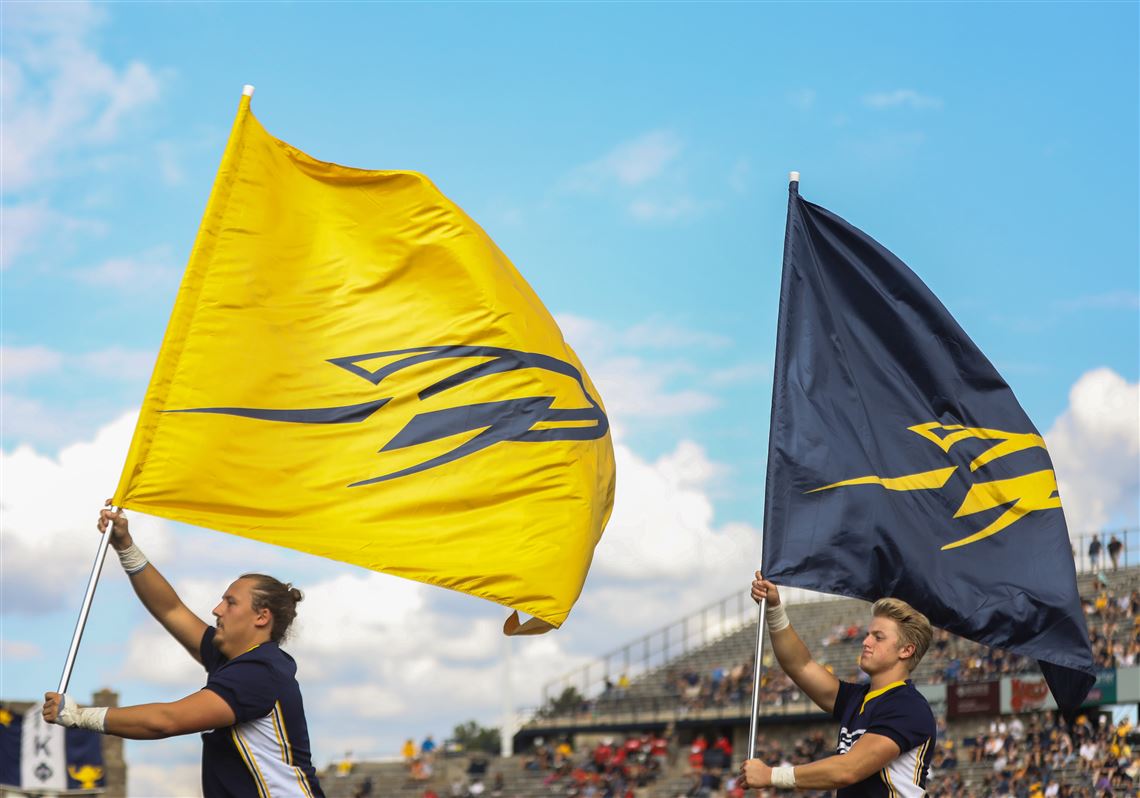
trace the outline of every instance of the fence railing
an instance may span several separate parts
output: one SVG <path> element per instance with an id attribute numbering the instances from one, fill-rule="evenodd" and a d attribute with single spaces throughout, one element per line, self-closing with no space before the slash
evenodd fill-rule
<path id="1" fill-rule="evenodd" d="M 591 699 L 620 686 L 623 676 L 630 681 L 694 650 L 698 649 L 757 620 L 757 608 L 747 591 L 738 591 L 708 605 L 546 683 L 542 692 L 543 707 L 572 686 L 583 698 Z M 1070 534 L 1074 561 L 1078 574 L 1140 566 L 1140 528 L 1133 527 Z M 782 591 L 793 604 L 836 600 L 836 596 L 804 590 L 787 589 Z M 1092 545 L 1095 539 L 1100 549 Z"/>

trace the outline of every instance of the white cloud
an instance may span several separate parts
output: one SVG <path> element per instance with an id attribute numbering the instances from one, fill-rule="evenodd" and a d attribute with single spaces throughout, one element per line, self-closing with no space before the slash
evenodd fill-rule
<path id="1" fill-rule="evenodd" d="M 174 263 L 168 247 L 160 246 L 137 255 L 110 258 L 92 267 L 76 271 L 76 275 L 82 282 L 95 286 L 148 294 L 153 294 L 156 288 L 171 287 L 177 283 L 182 270 Z"/>
<path id="2" fill-rule="evenodd" d="M 337 709 L 367 719 L 387 719 L 397 717 L 410 709 L 399 692 L 392 689 L 374 684 L 365 683 L 332 687 L 325 694 L 327 705 L 330 709 Z"/>
<path id="3" fill-rule="evenodd" d="M 4 169 L 5 191 L 16 191 L 39 184 L 59 171 L 61 156 L 94 148 L 96 152 L 117 136 L 122 122 L 131 112 L 156 100 L 159 94 L 159 81 L 150 67 L 137 61 L 120 68 L 106 62 L 89 41 L 105 19 L 105 10 L 90 3 L 62 4 L 10 4 L 5 14 L 5 64 L 3 94 L 6 110 L 0 141 L 5 157 Z"/>
<path id="4" fill-rule="evenodd" d="M 42 647 L 34 643 L 25 641 L 0 639 L 0 661 L 33 660 L 43 655 Z"/>
<path id="5" fill-rule="evenodd" d="M 671 387 L 671 378 L 677 369 L 645 361 L 635 356 L 608 358 L 587 370 L 598 387 L 608 412 L 619 424 L 632 419 L 658 419 L 693 415 L 711 410 L 719 406 L 720 400 L 713 394 L 697 389 Z"/>
<path id="6" fill-rule="evenodd" d="M 128 381 L 147 380 L 152 373 L 156 358 L 156 353 L 149 350 L 132 350 L 119 347 L 112 347 L 102 350 L 68 356 L 68 362 L 74 362 L 84 370 L 103 378 Z"/>
<path id="7" fill-rule="evenodd" d="M 1140 518 L 1140 383 L 1130 383 L 1109 368 L 1099 368 L 1083 374 L 1070 391 L 1069 406 L 1045 435 L 1055 468 L 1068 526 L 1074 534 L 1102 529 L 1108 524 L 1136 525 Z"/>
<path id="8" fill-rule="evenodd" d="M 50 235 L 53 242 L 59 241 L 61 236 L 76 233 L 98 235 L 105 231 L 105 225 L 97 221 L 62 214 L 50 208 L 44 200 L 38 200 L 21 204 L 5 205 L 0 210 L 2 221 L 0 225 L 0 270 L 5 269 L 20 261 L 28 260 L 30 255 L 39 251 L 41 241 Z"/>
<path id="9" fill-rule="evenodd" d="M 190 657 L 187 651 L 154 621 L 148 618 L 142 624 L 131 629 L 125 648 L 125 657 L 123 666 L 116 675 L 117 680 L 126 683 L 142 681 L 172 689 L 171 701 L 183 696 L 202 681 L 203 667 Z M 185 602 L 185 593 L 179 593 Z M 156 562 L 161 565 L 160 559 L 156 557 Z"/>
<path id="10" fill-rule="evenodd" d="M 1054 305 L 1059 309 L 1067 311 L 1104 310 L 1118 309 L 1125 310 L 1135 310 L 1140 308 L 1140 295 L 1132 291 L 1116 291 L 1099 294 L 1080 296 L 1069 299 L 1057 301 Z"/>
<path id="11" fill-rule="evenodd" d="M 128 795 L 138 798 L 184 798 L 201 795 L 201 742 L 196 734 L 181 738 L 173 738 L 159 742 L 151 741 L 126 741 L 124 754 L 127 761 Z"/>
<path id="12" fill-rule="evenodd" d="M 679 160 L 684 150 L 684 143 L 674 131 L 656 130 L 621 144 L 600 158 L 574 169 L 563 182 L 563 189 L 594 194 L 605 193 L 613 196 L 633 219 L 645 223 L 674 221 L 698 214 L 705 208 L 685 190 L 685 175 L 679 167 Z"/>
<path id="13" fill-rule="evenodd" d="M 164 183 L 169 186 L 181 185 L 185 178 L 185 173 L 182 167 L 179 149 L 173 142 L 159 142 L 155 148 L 159 166 L 159 173 Z"/>
<path id="14" fill-rule="evenodd" d="M 656 130 L 621 144 L 602 157 L 574 170 L 568 180 L 568 187 L 579 190 L 595 191 L 612 184 L 628 187 L 640 186 L 662 175 L 666 168 L 678 158 L 683 150 L 683 142 L 674 132 L 666 130 Z"/>
<path id="15" fill-rule="evenodd" d="M 705 412 L 719 406 L 717 397 L 703 390 L 674 386 L 678 378 L 697 375 L 697 369 L 677 354 L 664 361 L 647 359 L 642 353 L 660 350 L 692 349 L 705 350 L 722 348 L 729 342 L 722 336 L 692 329 L 664 320 L 652 319 L 621 330 L 593 320 L 567 314 L 558 314 L 557 320 L 567 340 L 579 355 L 588 373 L 600 392 L 611 420 L 619 431 L 626 421 L 641 418 L 661 419 Z"/>
<path id="16" fill-rule="evenodd" d="M 880 110 L 897 107 L 907 107 L 913 109 L 939 109 L 943 107 L 943 101 L 939 98 L 922 94 L 912 89 L 897 89 L 895 90 L 869 94 L 863 97 L 863 104 L 870 108 Z"/>
<path id="17" fill-rule="evenodd" d="M 652 462 L 643 460 L 621 443 L 615 447 L 619 477 L 613 515 L 596 553 L 594 567 L 603 573 L 629 580 L 646 581 L 664 578 L 674 584 L 691 581 L 706 573 L 723 573 L 737 563 L 758 560 L 760 538 L 757 531 L 742 525 L 718 528 L 714 524 L 714 508 L 708 493 L 708 484 L 723 472 L 723 468 L 710 461 L 702 448 L 692 441 L 681 441 L 673 451 Z"/>
<path id="18" fill-rule="evenodd" d="M 889 131 L 867 135 L 854 139 L 845 144 L 853 150 L 855 155 L 864 161 L 872 163 L 887 163 L 894 162 L 901 158 L 909 158 L 921 148 L 927 138 L 922 131 Z"/>
<path id="19" fill-rule="evenodd" d="M 63 365 L 63 356 L 60 352 L 41 346 L 18 347 L 2 346 L 0 350 L 0 371 L 5 381 L 14 379 L 18 380 L 37 375 L 54 372 Z"/>
<path id="20" fill-rule="evenodd" d="M 700 208 L 697 202 L 688 196 L 681 195 L 661 198 L 649 198 L 645 197 L 633 200 L 629 206 L 629 212 L 632 217 L 643 222 L 665 222 L 674 221 L 691 216 L 698 212 Z"/>
<path id="21" fill-rule="evenodd" d="M 760 363 L 743 363 L 714 371 L 709 375 L 708 384 L 719 387 L 727 387 L 751 383 L 766 379 L 771 375 L 768 367 Z"/>
<path id="22" fill-rule="evenodd" d="M 23 253 L 33 248 L 36 240 L 49 225 L 53 215 L 43 202 L 21 205 L 5 205 L 0 211 L 2 215 L 2 230 L 0 230 L 0 269 L 6 269 Z"/>
<path id="23" fill-rule="evenodd" d="M 0 346 L 0 365 L 5 381 L 24 380 L 69 369 L 79 370 L 101 378 L 131 381 L 148 378 L 152 371 L 156 355 L 152 350 L 133 350 L 117 347 L 83 353 L 66 354 L 40 345 L 33 345 L 24 347 Z"/>
<path id="24" fill-rule="evenodd" d="M 723 348 L 731 345 L 731 340 L 726 336 L 690 328 L 662 319 L 652 319 L 632 325 L 621 334 L 622 343 L 626 346 L 636 348 L 670 349 L 682 347 L 715 348 Z"/>
<path id="25" fill-rule="evenodd" d="M 135 422 L 135 413 L 129 413 L 99 430 L 93 439 L 69 445 L 54 458 L 41 455 L 28 446 L 21 446 L 11 453 L 0 452 L 0 470 L 3 474 L 0 497 L 2 508 L 3 556 L 2 603 L 4 613 L 45 613 L 66 605 L 71 599 L 57 587 L 75 580 L 77 574 L 86 574 L 99 542 L 94 523 L 99 508 L 114 489 L 118 465 L 124 461 Z M 150 547 L 161 554 L 168 550 L 168 525 L 160 520 L 141 515 L 131 523 L 144 533 Z"/>

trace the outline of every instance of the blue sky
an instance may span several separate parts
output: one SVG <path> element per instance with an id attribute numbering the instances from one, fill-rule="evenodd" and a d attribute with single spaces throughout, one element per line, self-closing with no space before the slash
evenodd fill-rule
<path id="1" fill-rule="evenodd" d="M 95 541 L 86 534 L 101 498 L 110 494 L 244 82 L 257 85 L 252 109 L 270 132 L 317 157 L 358 167 L 421 170 L 484 226 L 554 312 L 603 394 L 618 434 L 619 503 L 581 603 L 559 634 L 518 644 L 516 671 L 553 674 L 744 584 L 758 545 L 787 172 L 802 171 L 801 193 L 879 238 L 923 278 L 1004 375 L 1051 446 L 1072 530 L 1137 524 L 1140 341 L 1138 12 L 1136 4 L 105 4 L 1 5 L 3 74 L 2 404 L 4 577 L 2 696 L 26 699 L 54 686 Z M 345 750 L 394 754 L 405 735 L 444 734 L 469 716 L 496 723 L 499 607 L 177 525 L 140 520 L 140 543 L 206 614 L 238 565 L 277 566 L 312 593 L 308 611 L 364 631 L 358 644 L 303 629 L 296 642 L 307 696 L 348 716 L 311 710 L 319 761 Z M 162 644 L 115 569 L 109 569 L 73 683 L 78 696 L 110 683 L 130 702 L 178 698 L 201 685 Z M 153 794 L 173 766 L 193 789 L 197 742 L 132 744 L 136 796 Z M 518 702 L 534 702 L 542 680 L 519 680 Z M 318 665 L 322 653 L 356 646 L 358 656 Z M 338 609 L 332 595 L 353 596 L 361 606 Z"/>

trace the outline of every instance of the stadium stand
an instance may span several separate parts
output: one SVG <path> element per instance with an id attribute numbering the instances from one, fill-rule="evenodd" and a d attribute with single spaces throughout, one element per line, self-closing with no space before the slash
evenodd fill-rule
<path id="1" fill-rule="evenodd" d="M 728 717 L 730 708 L 750 709 L 756 626 L 754 620 L 719 638 L 635 677 L 623 691 L 612 687 L 580 705 L 569 715 L 579 721 L 614 716 L 660 721 L 679 720 L 694 716 Z M 1082 574 L 1078 581 L 1097 664 L 1103 668 L 1137 664 L 1140 653 L 1140 566 L 1113 571 Z M 788 616 L 817 659 L 844 680 L 859 680 L 857 658 L 870 605 L 851 598 L 800 604 L 789 602 Z M 913 678 L 919 684 L 980 681 L 1006 675 L 1037 672 L 1034 660 L 966 641 L 940 630 Z M 811 714 L 807 700 L 766 654 L 767 673 L 762 684 L 761 705 L 771 714 Z M 531 721 L 537 726 L 562 726 L 566 716 L 549 716 Z M 766 639 L 765 652 L 772 650 Z"/>
<path id="2" fill-rule="evenodd" d="M 1071 730 L 1049 710 L 1004 715 L 996 702 L 979 715 L 948 713 L 947 696 L 961 685 L 976 684 L 992 691 L 997 703 L 998 685 L 1035 685 L 1040 672 L 1033 660 L 969 642 L 940 631 L 914 678 L 940 715 L 940 734 L 929 794 L 933 798 L 1098 798 L 1140 795 L 1140 736 L 1126 720 L 1116 723 L 1095 704 L 1114 704 L 1118 675 L 1140 684 L 1140 568 L 1126 562 L 1114 569 L 1105 557 L 1098 568 L 1079 574 L 1078 582 L 1096 662 L 1112 686 L 1102 695 L 1095 687 L 1087 712 Z M 634 652 L 644 649 L 649 664 L 651 643 L 647 637 L 587 668 L 548 684 L 549 702 L 516 735 L 516 750 L 527 750 L 534 740 L 565 736 L 581 745 L 604 736 L 667 735 L 670 753 L 656 780 L 633 793 L 659 798 L 712 798 L 733 794 L 732 777 L 746 743 L 756 629 L 754 615 L 743 623 L 720 625 L 704 644 L 681 646 L 682 652 L 637 671 Z M 804 697 L 770 659 L 766 641 L 758 748 L 767 762 L 795 764 L 818 758 L 833 749 L 835 726 Z M 858 680 L 857 655 L 870 605 L 850 599 L 827 599 L 789 604 L 790 618 L 817 658 L 843 679 Z M 730 765 L 711 778 L 686 758 L 693 744 L 724 734 L 735 752 Z M 577 701 L 552 700 L 568 687 L 589 686 L 591 672 L 600 686 Z M 686 622 L 702 626 L 706 620 L 693 615 Z M 625 679 L 614 680 L 615 660 Z M 1140 694 L 1120 700 L 1135 706 Z M 608 798 L 613 792 L 599 789 L 596 798 Z M 1022 710 L 1040 705 L 1028 699 Z M 557 795 L 551 791 L 521 795 Z"/>

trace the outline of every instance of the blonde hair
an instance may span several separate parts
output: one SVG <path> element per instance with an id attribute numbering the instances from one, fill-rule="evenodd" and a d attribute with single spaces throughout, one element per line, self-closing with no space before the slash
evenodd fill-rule
<path id="1" fill-rule="evenodd" d="M 896 622 L 901 645 L 915 645 L 914 655 L 907 662 L 908 671 L 913 672 L 920 662 L 928 649 L 933 635 L 933 628 L 928 618 L 901 599 L 890 597 L 879 599 L 873 606 L 872 611 L 873 617 L 884 617 Z"/>

